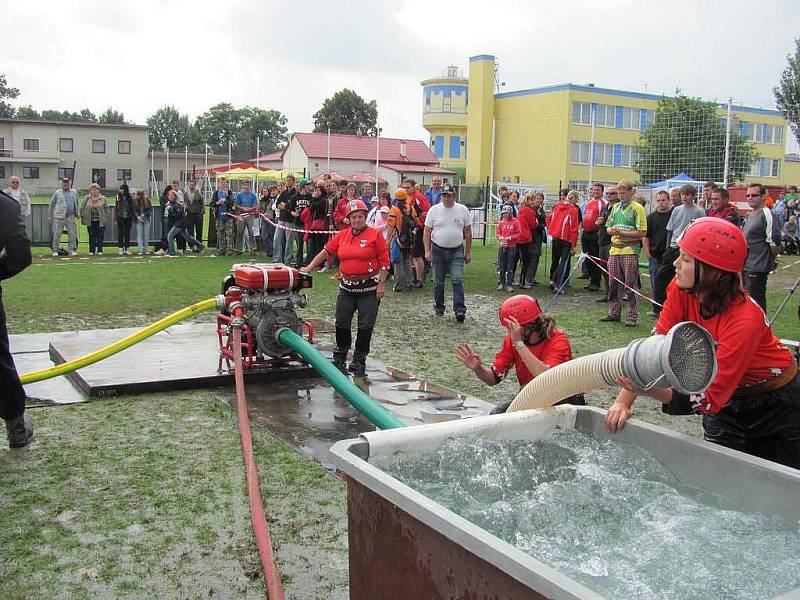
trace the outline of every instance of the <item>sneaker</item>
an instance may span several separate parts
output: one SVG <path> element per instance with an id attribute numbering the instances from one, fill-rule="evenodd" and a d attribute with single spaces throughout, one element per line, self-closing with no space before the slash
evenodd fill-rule
<path id="1" fill-rule="evenodd" d="M 184 250 L 178 249 L 177 252 L 177 254 L 182 255 L 184 254 Z"/>
<path id="2" fill-rule="evenodd" d="M 653 311 L 648 311 L 646 314 L 647 316 L 651 318 L 656 319 L 659 317 L 659 314 Z"/>
<path id="3" fill-rule="evenodd" d="M 437 317 L 443 317 L 444 315 L 444 311 L 436 310 L 434 311 Z"/>
<path id="4" fill-rule="evenodd" d="M 505 287 L 505 291 L 511 293 L 515 292 L 514 291 L 514 289 L 512 285 L 508 285 Z"/>
<path id="5" fill-rule="evenodd" d="M 124 250 L 123 248 L 119 248 L 118 251 L 118 255 L 122 256 L 123 254 L 124 256 Z"/>
<path id="6" fill-rule="evenodd" d="M 52 257 L 57 257 L 59 256 L 58 252 L 53 252 L 52 255 Z"/>
<path id="7" fill-rule="evenodd" d="M 166 254 L 165 250 L 161 249 L 158 250 L 153 252 L 154 255 L 158 256 L 162 256 Z"/>
<path id="8" fill-rule="evenodd" d="M 465 319 L 465 313 L 460 312 L 455 314 L 456 321 L 459 323 L 463 323 Z"/>
<path id="9" fill-rule="evenodd" d="M 174 253 L 168 253 L 167 256 L 170 257 L 175 257 L 178 256 Z"/>
<path id="10" fill-rule="evenodd" d="M 496 291 L 502 291 L 504 290 L 504 286 L 501 284 L 499 284 L 496 289 Z"/>
<path id="11" fill-rule="evenodd" d="M 96 254 L 99 256 L 102 256 L 103 254 L 103 252 L 102 251 L 98 251 Z"/>
<path id="12" fill-rule="evenodd" d="M 124 254 L 128 256 L 132 255 L 132 252 L 127 248 L 124 249 Z"/>
<path id="13" fill-rule="evenodd" d="M 625 322 L 625 326 L 628 327 L 635 327 L 637 326 L 637 322 L 636 321 L 628 320 Z"/>
<path id="14" fill-rule="evenodd" d="M 138 253 L 140 256 L 144 256 L 146 253 L 146 251 L 141 249 L 138 252 Z"/>
<path id="15" fill-rule="evenodd" d="M 608 296 L 606 295 L 603 296 L 595 300 L 595 302 L 599 303 L 603 303 L 608 302 Z"/>
<path id="16" fill-rule="evenodd" d="M 74 251 L 70 251 L 68 255 L 71 257 L 77 256 L 78 254 L 78 252 L 73 250 Z"/>
<path id="17" fill-rule="evenodd" d="M 6 420 L 7 435 L 10 448 L 20 448 L 28 445 L 33 435 L 33 428 L 31 423 L 24 414 L 14 419 Z"/>
<path id="18" fill-rule="evenodd" d="M 202 255 L 205 250 L 205 246 L 204 246 L 201 244 L 195 248 L 195 252 Z"/>
<path id="19" fill-rule="evenodd" d="M 599 319 L 600 322 L 619 322 L 620 320 L 620 316 L 607 315 L 606 316 Z"/>
<path id="20" fill-rule="evenodd" d="M 532 287 L 529 285 L 524 283 L 520 283 L 519 285 L 519 289 L 529 289 Z"/>

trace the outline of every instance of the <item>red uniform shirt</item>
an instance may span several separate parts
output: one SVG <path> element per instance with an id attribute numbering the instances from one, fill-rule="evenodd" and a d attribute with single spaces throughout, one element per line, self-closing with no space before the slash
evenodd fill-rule
<path id="1" fill-rule="evenodd" d="M 350 211 L 350 200 L 360 199 L 357 197 L 350 198 L 346 196 L 342 196 L 338 201 L 333 211 L 333 220 L 336 227 L 341 230 L 350 226 L 343 222 L 349 213 Z"/>
<path id="2" fill-rule="evenodd" d="M 554 329 L 549 338 L 536 345 L 526 345 L 533 355 L 548 366 L 552 367 L 572 359 L 571 347 L 567 336 L 559 330 Z M 503 378 L 513 364 L 517 378 L 522 387 L 534 378 L 515 349 L 509 335 L 505 336 L 500 350 L 496 355 L 491 368 L 497 377 Z"/>
<path id="3" fill-rule="evenodd" d="M 520 244 L 529 244 L 532 240 L 534 230 L 538 227 L 538 221 L 536 217 L 535 210 L 531 207 L 523 203 L 520 205 L 518 217 L 521 229 L 521 233 L 518 242 Z"/>
<path id="4" fill-rule="evenodd" d="M 583 217 L 582 226 L 584 232 L 589 232 L 598 231 L 598 226 L 596 222 L 600 215 L 600 212 L 606 203 L 603 199 L 590 199 L 586 204 L 583 211 Z"/>
<path id="5" fill-rule="evenodd" d="M 553 207 L 551 215 L 547 220 L 547 227 L 551 236 L 571 243 L 573 248 L 577 245 L 579 222 L 579 215 L 577 207 L 569 202 L 560 202 Z"/>
<path id="6" fill-rule="evenodd" d="M 707 329 L 717 344 L 718 373 L 711 385 L 701 396 L 701 411 L 705 414 L 718 412 L 730 399 L 737 387 L 755 384 L 775 377 L 791 365 L 793 359 L 791 353 L 774 335 L 761 308 L 748 297 L 745 301 L 733 304 L 725 311 L 708 320 L 701 317 L 699 304 L 694 296 L 678 287 L 674 280 L 668 285 L 666 301 L 654 328 L 655 333 L 666 334 L 672 326 L 683 321 L 692 321 Z"/>
<path id="7" fill-rule="evenodd" d="M 351 226 L 341 230 L 325 244 L 325 250 L 331 255 L 337 255 L 340 261 L 340 271 L 344 277 L 356 279 L 377 275 L 381 269 L 389 270 L 390 260 L 388 246 L 386 240 L 378 229 L 367 227 L 357 235 L 353 234 Z"/>

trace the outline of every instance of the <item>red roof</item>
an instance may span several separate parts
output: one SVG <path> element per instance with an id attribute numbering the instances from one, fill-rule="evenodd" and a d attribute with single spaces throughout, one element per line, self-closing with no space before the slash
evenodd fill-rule
<path id="1" fill-rule="evenodd" d="M 427 144 L 419 140 L 405 140 L 379 137 L 380 163 L 388 162 L 403 164 L 412 163 L 438 165 L 438 160 L 430 149 Z M 330 134 L 330 159 L 350 159 L 374 161 L 376 157 L 376 137 L 336 134 Z M 295 133 L 294 135 L 309 158 L 328 158 L 328 133 Z M 406 158 L 400 155 L 401 142 L 405 142 L 406 150 Z"/>
<path id="2" fill-rule="evenodd" d="M 275 152 L 250 159 L 249 161 L 255 165 L 256 161 L 261 162 L 268 162 L 281 161 L 283 154 L 283 149 Z"/>
<path id="3" fill-rule="evenodd" d="M 446 175 L 452 175 L 456 172 L 433 165 L 422 165 L 407 163 L 382 163 L 378 166 L 400 172 L 428 173 Z"/>

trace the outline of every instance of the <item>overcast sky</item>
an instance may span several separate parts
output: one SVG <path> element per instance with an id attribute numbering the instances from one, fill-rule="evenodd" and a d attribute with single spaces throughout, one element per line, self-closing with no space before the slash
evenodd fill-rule
<path id="1" fill-rule="evenodd" d="M 289 131 L 310 131 L 323 100 L 346 86 L 368 100 L 376 99 L 384 136 L 426 139 L 421 123 L 422 93 L 419 81 L 439 74 L 451 62 L 467 70 L 470 55 L 493 54 L 499 59 L 503 92 L 566 82 L 673 95 L 676 87 L 690 95 L 774 109 L 772 91 L 800 32 L 799 0 L 724 1 L 700 0 L 532 0 L 526 1 L 360 0 L 329 2 L 303 0 L 259 2 L 150 0 L 62 2 L 1 0 L 4 39 L 0 70 L 21 93 L 16 105 L 74 110 L 87 106 L 97 114 L 110 105 L 138 124 L 162 105 L 171 104 L 193 118 L 220 101 L 279 110 L 287 116 Z"/>

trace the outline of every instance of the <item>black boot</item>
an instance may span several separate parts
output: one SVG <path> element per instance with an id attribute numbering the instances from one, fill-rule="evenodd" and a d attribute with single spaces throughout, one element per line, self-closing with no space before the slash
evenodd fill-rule
<path id="1" fill-rule="evenodd" d="M 332 364 L 343 373 L 347 375 L 346 361 L 348 353 L 348 349 L 344 348 L 340 348 L 336 347 L 333 352 Z"/>
<path id="2" fill-rule="evenodd" d="M 361 355 L 357 350 L 353 355 L 353 359 L 349 366 L 349 371 L 351 371 L 354 377 L 366 377 L 366 356 Z"/>
<path id="3" fill-rule="evenodd" d="M 363 328 L 358 330 L 353 357 L 349 370 L 357 377 L 366 377 L 366 358 L 369 352 L 371 339 L 373 328 Z"/>
<path id="4" fill-rule="evenodd" d="M 31 423 L 24 415 L 6 421 L 6 423 L 9 445 L 10 448 L 20 448 L 28 445 L 33 434 L 33 428 Z"/>

